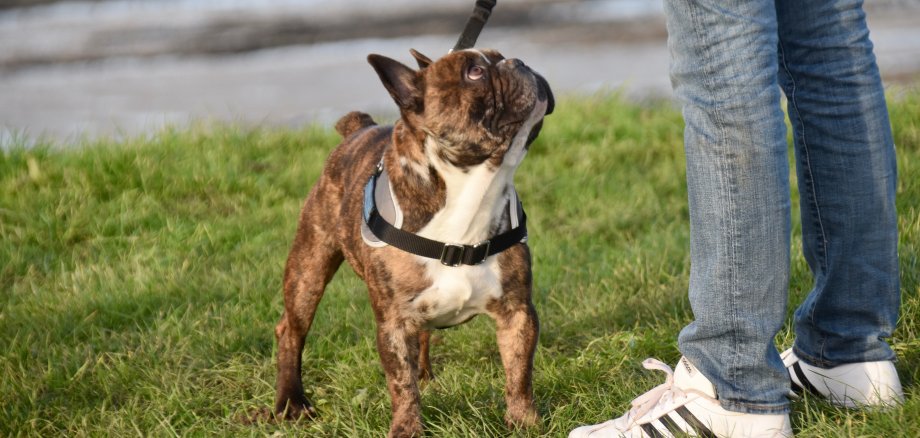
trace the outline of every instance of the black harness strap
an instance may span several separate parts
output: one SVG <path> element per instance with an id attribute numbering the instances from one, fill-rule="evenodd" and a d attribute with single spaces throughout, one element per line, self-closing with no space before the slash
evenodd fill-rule
<path id="1" fill-rule="evenodd" d="M 526 216 L 522 208 L 518 226 L 482 242 L 473 245 L 445 243 L 420 236 L 395 227 L 381 216 L 373 199 L 374 190 L 370 190 L 371 197 L 369 201 L 373 202 L 365 219 L 368 228 L 377 238 L 386 243 L 404 251 L 427 258 L 437 259 L 446 266 L 475 265 L 483 263 L 488 257 L 499 253 L 522 241 L 527 236 L 526 223 Z M 376 185 L 376 179 L 382 170 L 382 166 L 378 166 L 378 171 L 371 178 L 370 184 Z"/>
<path id="2" fill-rule="evenodd" d="M 444 243 L 426 238 L 400 229 L 395 227 L 382 218 L 375 208 L 371 212 L 367 222 L 368 226 L 375 236 L 384 242 L 402 250 L 410 253 L 428 258 L 437 259 L 446 266 L 475 265 L 483 263 L 488 257 L 501 252 L 518 243 L 527 236 L 526 225 L 526 215 L 522 215 L 519 226 L 485 241 L 472 245 Z"/>
<path id="3" fill-rule="evenodd" d="M 498 0 L 477 0 L 473 12 L 456 44 L 452 50 L 456 51 L 474 47 L 479 35 L 487 21 L 491 13 L 492 9 L 496 4 Z"/>

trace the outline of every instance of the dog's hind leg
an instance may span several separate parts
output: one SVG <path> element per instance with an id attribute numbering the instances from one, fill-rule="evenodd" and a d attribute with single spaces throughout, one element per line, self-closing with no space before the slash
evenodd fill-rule
<path id="1" fill-rule="evenodd" d="M 423 381 L 429 381 L 435 378 L 431 366 L 429 353 L 430 345 L 431 332 L 427 330 L 422 330 L 419 335 L 419 359 L 418 363 L 419 373 L 419 379 Z"/>
<path id="2" fill-rule="evenodd" d="M 278 344 L 276 395 L 274 410 L 275 416 L 290 419 L 315 416 L 316 412 L 304 394 L 301 372 L 302 356 L 305 338 L 313 321 L 314 315 L 325 288 L 344 259 L 341 251 L 329 234 L 317 229 L 316 222 L 304 219 L 310 217 L 310 203 L 304 211 L 286 267 L 283 284 L 285 308 L 280 321 L 276 327 L 275 333 Z"/>

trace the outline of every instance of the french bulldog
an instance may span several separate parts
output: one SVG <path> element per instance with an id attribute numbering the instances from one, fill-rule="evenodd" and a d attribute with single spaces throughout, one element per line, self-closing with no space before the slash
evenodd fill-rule
<path id="1" fill-rule="evenodd" d="M 284 312 L 275 330 L 278 346 L 275 418 L 315 417 L 316 411 L 304 394 L 301 371 L 303 343 L 327 283 L 345 259 L 366 283 L 376 322 L 376 342 L 393 409 L 389 437 L 419 436 L 422 432 L 419 380 L 433 377 L 428 354 L 430 330 L 457 325 L 485 312 L 496 321 L 498 346 L 505 373 L 506 423 L 513 427 L 538 423 L 532 392 L 533 359 L 538 339 L 538 318 L 531 299 L 531 258 L 523 228 L 523 210 L 518 206 L 513 185 L 514 174 L 555 103 L 547 81 L 518 59 L 505 59 L 498 51 L 468 49 L 449 53 L 435 62 L 412 49 L 419 70 L 378 54 L 367 58 L 399 109 L 400 117 L 393 126 L 378 126 L 366 113 L 352 112 L 337 121 L 336 129 L 345 139 L 329 155 L 321 176 L 305 201 L 284 274 Z M 441 254 L 418 255 L 380 235 L 392 231 L 436 245 Z M 391 199 L 389 208 L 379 206 L 381 192 Z"/>

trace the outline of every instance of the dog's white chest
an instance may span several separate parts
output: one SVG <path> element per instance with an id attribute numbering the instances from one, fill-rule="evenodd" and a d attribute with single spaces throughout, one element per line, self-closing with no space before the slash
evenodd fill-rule
<path id="1" fill-rule="evenodd" d="M 463 171 L 445 166 L 437 160 L 433 160 L 440 173 L 444 177 L 447 189 L 445 205 L 418 234 L 431 239 L 454 244 L 476 244 L 487 238 L 491 225 L 497 221 L 507 207 L 513 173 L 513 168 L 490 169 L 484 165 Z M 418 258 L 424 263 L 426 274 L 433 284 L 412 301 L 415 308 L 427 322 L 428 327 L 446 327 L 462 323 L 475 315 L 486 311 L 486 306 L 490 301 L 501 297 L 502 293 L 500 268 L 496 256 L 492 256 L 480 265 L 445 266 L 437 260 Z"/>
<path id="2" fill-rule="evenodd" d="M 492 300 L 500 298 L 502 294 L 500 272 L 496 256 L 491 258 L 481 265 L 451 267 L 445 266 L 434 260 L 426 262 L 426 272 L 433 281 L 432 285 L 413 300 L 413 305 L 426 321 L 427 328 L 447 327 L 459 324 L 478 314 L 485 312 L 487 304 Z"/>

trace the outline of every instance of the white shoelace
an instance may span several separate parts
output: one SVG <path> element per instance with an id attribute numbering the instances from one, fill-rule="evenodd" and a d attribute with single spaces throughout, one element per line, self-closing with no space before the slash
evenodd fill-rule
<path id="1" fill-rule="evenodd" d="M 665 382 L 633 400 L 631 404 L 632 406 L 626 417 L 629 429 L 636 424 L 638 420 L 646 415 L 661 403 L 668 403 L 677 399 L 685 398 L 686 394 L 680 388 L 673 385 L 674 381 L 674 374 L 672 368 L 657 359 L 647 358 L 642 363 L 644 368 L 650 370 L 658 370 L 666 373 L 667 377 Z"/>

